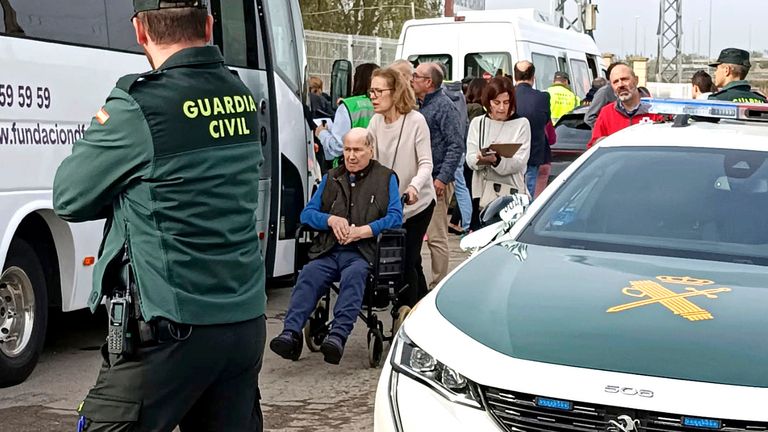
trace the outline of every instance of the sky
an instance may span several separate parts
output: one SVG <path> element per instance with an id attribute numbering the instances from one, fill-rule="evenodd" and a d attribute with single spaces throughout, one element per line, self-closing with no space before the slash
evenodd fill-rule
<path id="1" fill-rule="evenodd" d="M 683 5 L 683 53 L 696 53 L 707 56 L 709 49 L 709 20 L 710 1 L 712 5 L 712 27 L 711 56 L 716 58 L 721 48 L 734 47 L 755 51 L 768 50 L 768 31 L 765 31 L 765 18 L 768 14 L 768 0 L 684 0 Z M 659 0 L 591 0 L 598 5 L 597 28 L 595 35 L 596 42 L 601 52 L 611 52 L 618 55 L 634 53 L 651 57 L 656 57 L 658 41 L 656 36 L 659 18 Z M 533 7 L 550 14 L 550 0 L 486 0 L 486 9 L 495 9 Z M 635 39 L 635 24 L 637 23 L 637 43 Z"/>

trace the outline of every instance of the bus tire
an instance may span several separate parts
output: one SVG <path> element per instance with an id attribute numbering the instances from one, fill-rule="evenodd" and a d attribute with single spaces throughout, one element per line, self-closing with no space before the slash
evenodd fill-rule
<path id="1" fill-rule="evenodd" d="M 44 345 L 47 324 L 48 300 L 46 282 L 42 265 L 33 247 L 26 241 L 16 238 L 11 243 L 3 270 L 0 274 L 0 388 L 7 387 L 21 383 L 29 376 L 35 367 Z"/>

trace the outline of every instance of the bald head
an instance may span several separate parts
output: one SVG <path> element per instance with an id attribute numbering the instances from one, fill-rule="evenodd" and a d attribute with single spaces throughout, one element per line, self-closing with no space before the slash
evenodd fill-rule
<path id="1" fill-rule="evenodd" d="M 638 84 L 638 79 L 633 70 L 629 66 L 622 64 L 618 64 L 612 70 L 610 76 L 610 83 L 616 96 L 624 105 L 628 109 L 632 109 L 640 103 L 640 95 L 637 88 Z"/>
<path id="2" fill-rule="evenodd" d="M 351 129 L 348 133 L 344 135 L 343 142 L 343 151 L 345 167 L 351 173 L 356 173 L 366 168 L 373 157 L 373 138 L 368 130 L 364 128 L 357 127 Z"/>
<path id="3" fill-rule="evenodd" d="M 514 78 L 516 84 L 525 83 L 533 85 L 535 74 L 535 68 L 532 62 L 525 60 L 523 60 L 516 63 L 514 67 Z"/>

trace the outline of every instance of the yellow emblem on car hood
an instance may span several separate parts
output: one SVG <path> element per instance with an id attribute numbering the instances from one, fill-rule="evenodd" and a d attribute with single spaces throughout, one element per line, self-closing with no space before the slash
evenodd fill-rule
<path id="1" fill-rule="evenodd" d="M 719 293 L 730 292 L 731 288 L 722 287 L 700 290 L 696 288 L 715 284 L 714 281 L 689 277 L 659 276 L 655 279 L 667 284 L 686 285 L 686 292 L 680 293 L 675 292 L 655 281 L 651 280 L 630 281 L 630 287 L 623 288 L 622 292 L 628 296 L 647 299 L 619 305 L 608 309 L 608 313 L 620 312 L 643 306 L 659 303 L 674 313 L 690 321 L 712 320 L 714 318 L 710 312 L 698 306 L 687 298 L 703 296 L 709 299 L 717 299 Z"/>

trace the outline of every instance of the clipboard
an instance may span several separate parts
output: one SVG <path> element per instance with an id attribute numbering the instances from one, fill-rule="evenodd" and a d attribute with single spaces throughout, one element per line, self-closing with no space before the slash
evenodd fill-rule
<path id="1" fill-rule="evenodd" d="M 501 157 L 509 158 L 513 157 L 516 153 L 521 147 L 523 143 L 494 143 L 489 146 L 489 148 L 497 153 Z"/>

